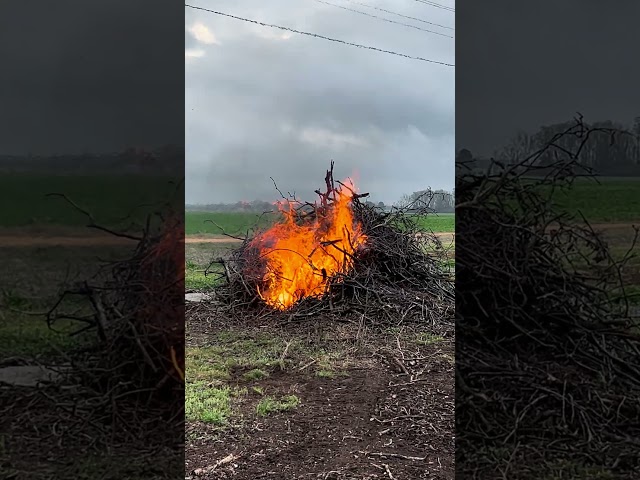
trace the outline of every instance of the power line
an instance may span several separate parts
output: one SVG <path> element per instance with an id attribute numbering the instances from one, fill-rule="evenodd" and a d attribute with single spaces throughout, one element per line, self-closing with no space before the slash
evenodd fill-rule
<path id="1" fill-rule="evenodd" d="M 431 25 L 454 31 L 454 28 L 427 21 L 422 19 L 410 16 L 405 15 L 368 4 L 355 1 L 356 0 L 346 0 L 346 1 L 362 6 L 380 11 L 398 16 L 404 18 L 409 19 Z"/>
<path id="2" fill-rule="evenodd" d="M 316 2 L 335 7 L 363 15 L 383 21 L 408 27 L 412 28 L 437 35 L 443 36 L 449 38 L 454 38 L 451 36 L 446 34 L 425 29 L 412 25 L 387 19 L 380 17 L 371 14 L 339 5 L 335 4 L 322 0 L 315 0 Z"/>
<path id="3" fill-rule="evenodd" d="M 428 59 L 422 57 L 412 56 L 396 52 L 359 44 L 349 42 L 324 36 L 322 35 L 301 31 L 290 28 L 262 22 L 216 11 L 196 6 L 185 4 L 186 7 L 211 13 L 267 27 L 275 28 L 303 35 L 314 37 L 355 47 L 362 48 L 415 60 L 451 67 L 455 67 L 455 64 L 451 64 L 444 62 Z"/>
<path id="4" fill-rule="evenodd" d="M 451 12 L 455 12 L 455 9 L 451 7 L 439 4 L 431 1 L 423 0 L 415 0 L 417 1 L 424 4 L 438 8 L 440 8 Z"/>

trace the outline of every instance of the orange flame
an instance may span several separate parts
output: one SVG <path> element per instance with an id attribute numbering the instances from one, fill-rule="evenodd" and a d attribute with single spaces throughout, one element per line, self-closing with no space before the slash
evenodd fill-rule
<path id="1" fill-rule="evenodd" d="M 336 189 L 334 202 L 329 206 L 317 207 L 314 220 L 307 220 L 293 208 L 280 208 L 281 212 L 284 216 L 284 221 L 275 225 L 252 241 L 266 265 L 262 288 L 258 289 L 259 295 L 270 307 L 281 310 L 287 310 L 304 297 L 322 297 L 332 277 L 339 281 L 339 275 L 347 273 L 353 267 L 353 254 L 367 241 L 360 224 L 355 222 L 351 205 L 352 195 Z"/>

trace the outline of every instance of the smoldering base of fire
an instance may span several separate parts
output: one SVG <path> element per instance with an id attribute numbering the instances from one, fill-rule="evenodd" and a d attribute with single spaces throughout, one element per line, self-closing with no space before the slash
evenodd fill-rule
<path id="1" fill-rule="evenodd" d="M 366 322 L 372 325 L 422 324 L 435 333 L 452 335 L 454 312 L 454 276 L 450 267 L 450 253 L 435 234 L 422 231 L 415 221 L 415 213 L 408 215 L 404 209 L 386 212 L 360 200 L 368 195 L 351 192 L 350 207 L 353 217 L 367 241 L 358 247 L 351 245 L 349 256 L 350 267 L 328 278 L 322 296 L 302 297 L 290 308 L 280 310 L 266 304 L 258 293 L 264 289 L 264 261 L 253 240 L 261 231 L 246 237 L 241 245 L 226 258 L 214 260 L 207 273 L 219 276 L 220 282 L 214 293 L 214 302 L 209 306 L 216 311 L 214 315 L 251 317 L 260 319 L 271 318 L 283 322 L 301 321 L 305 319 L 319 319 L 347 322 Z M 302 224 L 308 224 L 335 207 L 340 196 L 336 193 L 350 189 L 343 184 L 335 185 L 332 165 L 325 178 L 325 191 L 316 191 L 321 200 L 315 204 L 301 203 L 292 198 L 284 199 L 302 213 L 295 220 Z M 415 209 L 414 205 L 408 205 L 407 209 Z M 421 214 L 430 214 L 424 209 Z"/>

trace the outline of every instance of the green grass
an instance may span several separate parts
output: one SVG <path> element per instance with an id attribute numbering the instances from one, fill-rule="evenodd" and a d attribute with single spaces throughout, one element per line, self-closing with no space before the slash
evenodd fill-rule
<path id="1" fill-rule="evenodd" d="M 241 213 L 201 212 L 187 211 L 185 214 L 185 235 L 195 235 L 212 234 L 219 235 L 225 233 L 236 236 L 244 236 L 251 229 L 255 227 L 263 228 L 268 226 L 274 222 L 278 217 L 277 215 L 262 215 L 251 213 Z"/>
<path id="2" fill-rule="evenodd" d="M 286 344 L 282 339 L 267 335 L 251 337 L 239 332 L 222 331 L 213 337 L 213 346 L 189 347 L 186 351 L 185 417 L 189 421 L 200 421 L 224 427 L 234 414 L 234 402 L 248 391 L 231 385 L 233 370 L 239 368 L 247 370 L 242 377 L 247 381 L 258 381 L 268 377 L 270 369 L 279 364 L 279 358 Z"/>
<path id="3" fill-rule="evenodd" d="M 216 273 L 222 273 L 223 267 L 218 264 L 211 264 L 211 260 L 226 256 L 231 248 L 237 247 L 237 244 L 189 243 L 185 245 L 185 286 L 187 290 L 205 291 L 209 291 L 214 287 L 220 278 Z M 203 274 L 207 268 L 211 273 L 207 275 Z"/>
<path id="4" fill-rule="evenodd" d="M 46 321 L 46 313 L 57 301 L 61 292 L 71 284 L 80 280 L 90 278 L 98 272 L 101 263 L 95 258 L 99 256 L 106 260 L 113 260 L 125 258 L 130 254 L 130 248 L 117 247 L 97 248 L 66 248 L 62 247 L 31 248 L 0 247 L 0 262 L 3 266 L 0 277 L 0 356 L 38 356 L 52 359 L 68 349 L 83 344 L 85 340 L 94 339 L 95 333 L 89 332 L 85 335 L 71 337 L 70 333 L 76 331 L 86 324 L 60 319 L 53 324 L 55 331 L 48 327 Z M 83 310 L 88 307 L 87 302 L 79 297 L 67 297 L 59 310 L 67 312 Z"/>
<path id="5" fill-rule="evenodd" d="M 243 236 L 255 227 L 264 228 L 269 226 L 279 218 L 277 215 L 261 215 L 250 213 L 235 213 L 201 212 L 186 211 L 185 216 L 185 229 L 186 235 L 219 235 L 225 232 L 230 235 Z M 455 214 L 433 214 L 415 218 L 418 224 L 422 229 L 437 232 L 453 232 L 455 228 Z"/>
<path id="6" fill-rule="evenodd" d="M 185 418 L 190 421 L 200 421 L 217 425 L 222 425 L 226 424 L 231 413 L 231 402 L 232 392 L 229 387 L 212 387 L 208 384 L 202 381 L 195 381 L 186 384 L 185 393 Z"/>
<path id="7" fill-rule="evenodd" d="M 0 315 L 0 337 L 2 341 L 0 345 L 0 357 L 18 356 L 23 357 L 39 356 L 44 357 L 52 357 L 72 347 L 77 347 L 81 340 L 70 336 L 71 332 L 78 329 L 79 325 L 70 321 L 57 321 L 55 327 L 55 331 L 48 328 L 44 316 L 31 316 L 4 311 Z"/>
<path id="8" fill-rule="evenodd" d="M 640 220 L 640 195 L 638 195 L 639 181 L 632 179 L 617 179 L 602 177 L 599 184 L 590 179 L 578 179 L 568 191 L 557 192 L 555 199 L 559 208 L 565 209 L 571 213 L 582 212 L 589 222 L 620 222 Z"/>
<path id="9" fill-rule="evenodd" d="M 300 404 L 300 399 L 294 395 L 283 396 L 280 400 L 277 400 L 272 397 L 266 397 L 261 400 L 256 407 L 256 411 L 259 416 L 266 416 L 272 413 L 282 412 L 294 409 Z"/>
<path id="10" fill-rule="evenodd" d="M 245 338 L 240 334 L 222 332 L 216 336 L 216 346 L 187 348 L 186 353 L 185 417 L 188 421 L 199 421 L 220 426 L 226 425 L 233 414 L 234 399 L 243 395 L 246 391 L 226 384 L 231 378 L 233 369 L 237 367 L 250 368 L 244 375 L 245 380 L 259 380 L 268 377 L 267 369 L 277 362 L 283 345 L 279 340 L 268 336 L 260 337 L 255 339 Z"/>
<path id="11" fill-rule="evenodd" d="M 295 371 L 302 366 L 310 367 L 304 371 L 312 375 L 328 379 L 345 374 L 346 350 L 342 350 L 343 346 L 332 345 L 330 352 L 319 346 L 310 346 L 306 337 L 286 339 L 275 333 L 234 329 L 212 334 L 205 345 L 187 347 L 185 363 L 186 375 L 185 400 L 187 421 L 197 421 L 209 423 L 221 428 L 235 424 L 252 411 L 259 415 L 290 410 L 300 404 L 300 399 L 294 395 L 295 390 L 277 391 L 279 387 L 273 385 L 275 373 Z"/>
<path id="12" fill-rule="evenodd" d="M 253 369 L 243 374 L 243 379 L 247 380 L 248 381 L 254 381 L 263 379 L 269 377 L 269 373 L 262 369 Z"/>
<path id="13" fill-rule="evenodd" d="M 215 337 L 216 346 L 194 347 L 186 348 L 185 417 L 188 421 L 199 421 L 225 427 L 234 413 L 234 402 L 248 391 L 228 384 L 232 377 L 234 367 L 243 366 L 252 370 L 254 379 L 265 378 L 257 374 L 258 370 L 268 376 L 264 369 L 276 361 L 280 344 L 274 339 L 267 337 L 255 339 L 246 339 L 241 336 L 227 332 L 222 332 Z"/>
<path id="14" fill-rule="evenodd" d="M 3 204 L 11 207 L 2 209 L 0 216 L 0 227 L 18 227 L 50 225 L 84 227 L 87 223 L 87 217 L 75 209 L 61 197 L 46 197 L 50 193 L 60 193 L 65 195 L 80 207 L 90 212 L 98 223 L 108 226 L 127 226 L 133 220 L 122 220 L 134 210 L 131 216 L 136 223 L 141 222 L 149 212 L 156 210 L 158 205 L 170 200 L 175 188 L 168 177 L 158 177 L 126 175 L 83 176 L 79 175 L 67 176 L 24 174 L 5 174 L 0 177 L 0 187 L 4 200 Z M 154 206 L 143 206 L 146 204 L 154 204 Z"/>
<path id="15" fill-rule="evenodd" d="M 210 290 L 215 286 L 218 278 L 216 274 L 211 274 L 205 275 L 205 266 L 196 264 L 191 261 L 187 261 L 185 268 L 185 289 L 190 290 L 205 291 Z"/>
<path id="16" fill-rule="evenodd" d="M 419 217 L 416 222 L 421 229 L 425 231 L 442 232 L 455 232 L 455 214 L 451 213 L 442 213 L 440 214 L 432 214 Z"/>

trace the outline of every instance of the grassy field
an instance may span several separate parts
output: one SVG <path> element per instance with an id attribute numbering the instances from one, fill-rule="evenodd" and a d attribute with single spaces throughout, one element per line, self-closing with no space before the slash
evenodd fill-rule
<path id="1" fill-rule="evenodd" d="M 3 267 L 0 277 L 0 336 L 3 340 L 0 345 L 0 357 L 39 355 L 54 355 L 68 347 L 76 345 L 83 339 L 69 337 L 69 333 L 82 325 L 78 323 L 60 322 L 55 325 L 57 332 L 47 328 L 45 314 L 53 305 L 62 291 L 98 273 L 101 263 L 99 258 L 106 262 L 124 258 L 131 253 L 131 247 L 101 247 L 73 248 L 50 246 L 33 248 L 17 247 L 0 247 L 0 261 Z"/>
<path id="2" fill-rule="evenodd" d="M 217 279 L 215 275 L 205 275 L 205 270 L 214 258 L 224 257 L 227 252 L 238 244 L 229 243 L 211 244 L 205 243 L 185 244 L 185 256 L 186 260 L 185 271 L 185 288 L 189 291 L 207 291 L 212 289 L 215 285 Z"/>
<path id="3" fill-rule="evenodd" d="M 197 212 L 187 211 L 185 215 L 185 235 L 220 235 L 224 232 L 236 236 L 242 236 L 255 227 L 263 228 L 268 226 L 278 218 L 274 215 L 263 215 L 248 213 Z M 455 214 L 434 214 L 417 218 L 418 225 L 426 231 L 430 230 L 434 232 L 453 232 L 455 228 Z"/>
<path id="4" fill-rule="evenodd" d="M 8 174 L 0 176 L 0 190 L 5 207 L 0 214 L 0 227 L 21 227 L 39 225 L 83 226 L 87 224 L 87 217 L 73 208 L 70 204 L 60 197 L 46 197 L 51 193 L 59 193 L 65 195 L 80 207 L 90 212 L 98 223 L 110 226 L 125 224 L 131 221 L 124 218 L 130 215 L 135 222 L 144 221 L 145 215 L 170 199 L 175 188 L 168 177 L 133 176 L 62 176 L 26 174 Z M 176 198 L 179 205 L 183 198 Z"/>
<path id="5" fill-rule="evenodd" d="M 557 206 L 571 213 L 582 213 L 589 222 L 598 225 L 596 229 L 602 232 L 603 237 L 610 249 L 612 256 L 616 259 L 621 259 L 627 252 L 632 244 L 634 236 L 633 224 L 640 225 L 640 195 L 638 191 L 640 187 L 640 178 L 621 178 L 601 177 L 597 182 L 592 179 L 578 179 L 568 191 L 559 191 L 556 198 Z M 634 257 L 630 259 L 623 272 L 626 293 L 630 295 L 630 300 L 632 304 L 640 305 L 640 249 L 637 245 L 633 253 Z"/>
<path id="6" fill-rule="evenodd" d="M 258 227 L 266 227 L 276 220 L 276 216 L 271 214 L 267 215 L 262 215 L 251 213 L 233 212 L 235 213 L 207 212 L 201 212 L 187 211 L 185 214 L 185 235 L 219 235 L 224 232 L 231 235 L 238 236 L 242 236 L 246 234 L 248 230 Z"/>
<path id="7" fill-rule="evenodd" d="M 570 212 L 581 211 L 590 222 L 599 222 L 603 223 L 616 222 L 636 221 L 640 220 L 640 181 L 636 179 L 611 178 L 603 177 L 597 182 L 591 179 L 578 179 L 570 190 L 559 192 L 556 200 L 559 207 L 565 208 Z"/>

